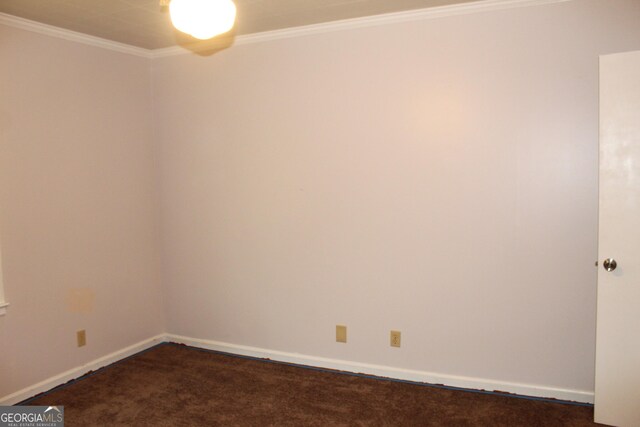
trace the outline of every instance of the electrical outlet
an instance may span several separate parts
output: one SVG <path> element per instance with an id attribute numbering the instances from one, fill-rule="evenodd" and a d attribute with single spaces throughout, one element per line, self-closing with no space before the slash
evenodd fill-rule
<path id="1" fill-rule="evenodd" d="M 336 342 L 346 343 L 347 341 L 347 327 L 343 325 L 336 325 Z"/>
<path id="2" fill-rule="evenodd" d="M 84 330 L 79 330 L 81 331 L 77 331 L 77 347 L 82 347 L 86 345 L 86 331 Z"/>
<path id="3" fill-rule="evenodd" d="M 401 332 L 392 330 L 391 332 L 390 330 L 390 346 L 395 347 L 400 347 L 401 345 Z"/>

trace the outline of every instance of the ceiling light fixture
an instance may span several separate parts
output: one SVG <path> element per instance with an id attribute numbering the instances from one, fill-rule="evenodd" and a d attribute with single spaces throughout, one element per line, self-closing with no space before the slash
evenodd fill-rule
<path id="1" fill-rule="evenodd" d="M 204 40 L 229 31 L 234 25 L 236 14 L 236 6 L 232 0 L 171 0 L 169 4 L 170 17 L 175 28 L 196 38 Z"/>

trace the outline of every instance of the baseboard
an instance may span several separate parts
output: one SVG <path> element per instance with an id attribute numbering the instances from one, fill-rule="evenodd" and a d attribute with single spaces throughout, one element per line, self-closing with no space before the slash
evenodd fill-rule
<path id="1" fill-rule="evenodd" d="M 157 336 L 147 339 L 89 362 L 80 366 L 71 369 L 67 371 L 49 378 L 43 381 L 6 396 L 0 398 L 0 406 L 13 405 L 40 393 L 47 391 L 55 387 L 77 378 L 90 371 L 94 371 L 108 365 L 140 352 L 164 341 L 166 335 L 157 335 Z"/>
<path id="2" fill-rule="evenodd" d="M 283 362 L 314 367 L 332 369 L 422 383 L 439 384 L 459 388 L 503 392 L 526 396 L 555 399 L 584 403 L 593 403 L 595 394 L 591 391 L 565 389 L 536 385 L 498 381 L 487 379 L 450 375 L 378 365 L 319 357 L 301 354 L 284 352 L 188 337 L 170 334 L 164 336 L 165 341 L 183 344 L 194 347 Z"/>
<path id="3" fill-rule="evenodd" d="M 498 381 L 486 379 L 450 375 L 342 360 L 279 351 L 169 334 L 163 334 L 142 341 L 104 356 L 6 396 L 0 398 L 0 406 L 13 405 L 79 377 L 90 371 L 94 371 L 108 365 L 140 352 L 163 342 L 172 342 L 195 347 L 240 355 L 320 368 L 332 369 L 414 382 L 436 384 L 467 389 L 505 392 L 525 396 L 547 398 L 586 403 L 593 403 L 595 394 L 591 391 L 565 389 L 536 385 Z"/>

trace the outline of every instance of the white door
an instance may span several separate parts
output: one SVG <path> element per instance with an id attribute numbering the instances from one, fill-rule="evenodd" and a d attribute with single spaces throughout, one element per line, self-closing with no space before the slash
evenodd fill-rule
<path id="1" fill-rule="evenodd" d="M 600 132 L 599 233 L 595 405 L 595 420 L 600 423 L 625 427 L 640 426 L 640 51 L 603 56 L 600 60 Z"/>

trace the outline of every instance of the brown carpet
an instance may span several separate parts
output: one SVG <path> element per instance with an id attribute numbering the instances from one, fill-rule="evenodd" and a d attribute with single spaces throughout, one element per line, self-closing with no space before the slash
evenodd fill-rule
<path id="1" fill-rule="evenodd" d="M 67 426 L 387 426 L 592 426 L 593 411 L 591 407 L 447 389 L 304 368 L 209 352 L 175 344 L 163 344 L 27 401 L 28 405 L 64 405 Z"/>

